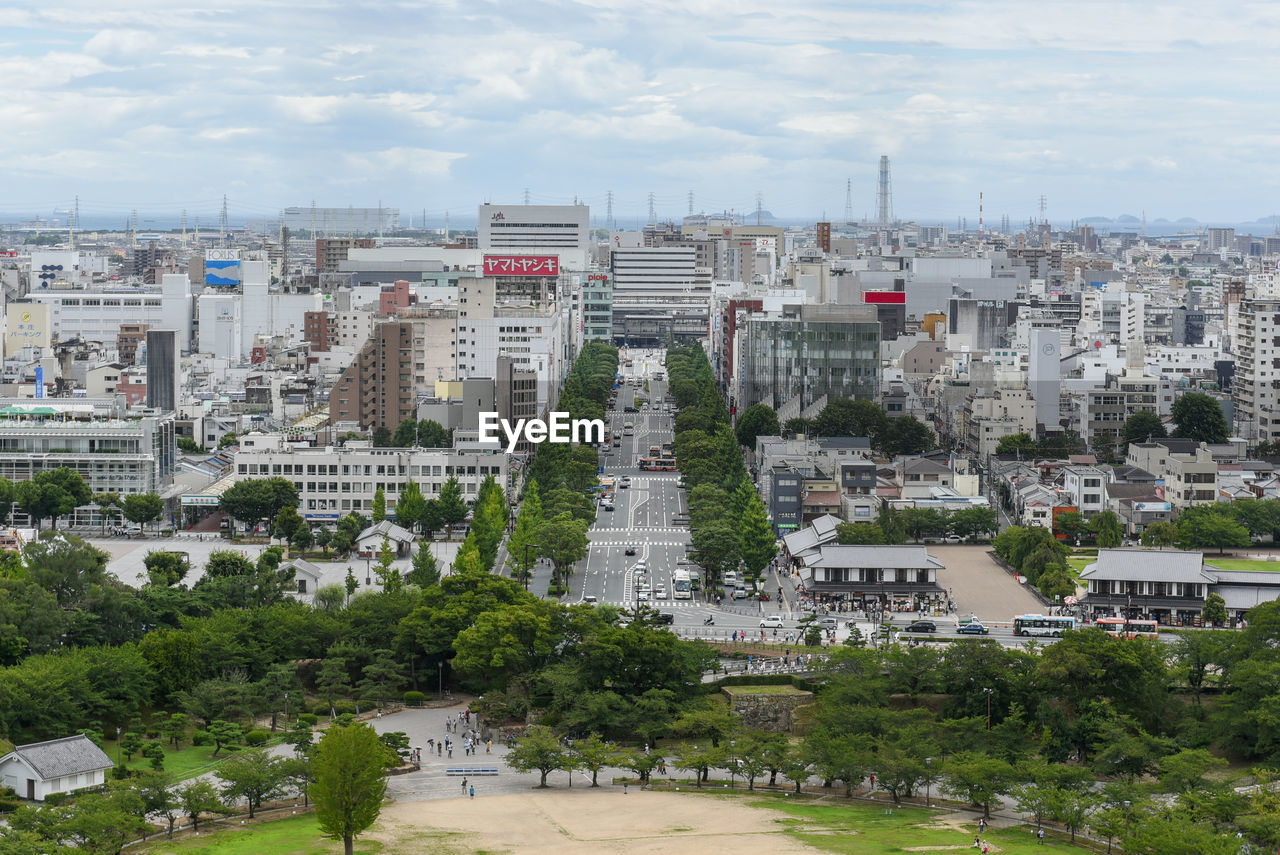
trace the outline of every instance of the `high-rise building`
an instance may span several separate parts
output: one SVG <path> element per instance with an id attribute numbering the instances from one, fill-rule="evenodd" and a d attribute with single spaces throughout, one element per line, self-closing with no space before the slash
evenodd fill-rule
<path id="1" fill-rule="evenodd" d="M 740 334 L 745 338 L 741 351 L 745 365 L 739 375 L 743 387 L 735 397 L 739 411 L 755 403 L 764 403 L 773 408 L 803 411 L 827 395 L 828 400 L 847 398 L 878 400 L 880 389 L 880 327 L 874 306 L 788 305 L 779 312 L 764 312 L 747 315 Z"/>
<path id="2" fill-rule="evenodd" d="M 1236 365 L 1232 388 L 1236 434 L 1252 442 L 1275 441 L 1280 438 L 1280 411 L 1276 407 L 1280 397 L 1280 381 L 1274 367 L 1280 364 L 1280 346 L 1275 345 L 1280 332 L 1280 299 L 1253 298 L 1240 301 L 1235 348 Z"/>
<path id="3" fill-rule="evenodd" d="M 179 382 L 178 347 L 178 333 L 174 330 L 163 330 L 149 329 L 146 333 L 147 367 L 147 404 L 148 408 L 172 412 L 176 410 L 178 401 L 177 392 Z"/>
<path id="4" fill-rule="evenodd" d="M 1235 232 L 1234 228 L 1211 227 L 1207 229 L 1207 239 L 1209 251 L 1214 252 L 1224 248 L 1234 250 L 1235 248 Z"/>
<path id="5" fill-rule="evenodd" d="M 1051 431 L 1055 431 L 1060 427 L 1059 402 L 1061 383 L 1061 335 L 1057 328 L 1035 329 L 1030 331 L 1029 384 L 1035 403 L 1035 417 L 1038 424 Z"/>
<path id="6" fill-rule="evenodd" d="M 397 320 L 379 323 L 368 341 L 352 363 L 343 372 L 330 394 L 330 420 L 337 425 L 355 425 L 364 431 L 383 427 L 393 431 L 406 418 L 416 418 L 416 397 L 414 381 L 414 323 Z"/>
<path id="7" fill-rule="evenodd" d="M 150 325 L 142 323 L 121 324 L 116 340 L 118 359 L 122 364 L 130 366 L 137 364 L 138 349 L 145 344 L 147 331 L 150 329 Z"/>
<path id="8" fill-rule="evenodd" d="M 548 206 L 528 205 L 484 205 L 479 206 L 477 226 L 479 248 L 483 250 L 519 250 L 528 251 L 541 249 L 588 250 L 589 207 L 585 205 Z"/>
<path id="9" fill-rule="evenodd" d="M 668 334 L 674 337 L 706 336 L 707 331 L 711 289 L 709 280 L 699 281 L 696 264 L 697 250 L 693 247 L 638 247 L 615 250 L 611 255 L 613 282 L 613 333 L 615 338 L 634 343 L 658 343 Z"/>

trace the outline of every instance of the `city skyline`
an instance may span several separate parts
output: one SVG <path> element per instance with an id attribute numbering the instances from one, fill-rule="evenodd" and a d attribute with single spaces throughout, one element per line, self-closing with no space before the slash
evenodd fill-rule
<path id="1" fill-rule="evenodd" d="M 893 163 L 894 212 L 902 218 L 976 225 L 980 191 L 989 223 L 1039 216 L 1042 194 L 1050 221 L 1125 215 L 1207 222 L 1257 221 L 1276 208 L 1267 157 L 1277 130 L 1265 81 L 1280 12 L 1232 3 L 1205 19 L 1191 4 L 1162 5 L 1158 18 L 1140 5 L 1053 4 L 1029 22 L 1017 4 L 800 3 L 782 12 L 770 4 L 653 2 L 631 12 L 597 3 L 459 4 L 448 2 L 357 7 L 227 2 L 213 9 L 180 9 L 138 0 L 116 8 L 66 0 L 0 10 L 1 65 L 18 130 L 0 144 L 8 170 L 0 211 L 29 217 L 69 209 L 79 196 L 82 214 L 124 220 L 131 210 L 207 216 L 228 196 L 232 221 L 268 219 L 290 205 L 383 205 L 438 221 L 447 209 L 465 223 L 482 202 L 586 203 L 603 219 L 610 190 L 617 221 L 647 219 L 650 192 L 661 220 L 696 210 L 753 216 L 757 202 L 780 219 L 844 219 L 848 181 L 854 219 L 874 216 L 877 160 L 886 153 Z"/>

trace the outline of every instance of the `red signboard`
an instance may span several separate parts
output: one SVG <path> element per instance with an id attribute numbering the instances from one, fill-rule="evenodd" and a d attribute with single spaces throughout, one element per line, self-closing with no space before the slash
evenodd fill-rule
<path id="1" fill-rule="evenodd" d="M 558 256 L 504 255 L 485 255 L 483 259 L 484 276 L 559 276 Z"/>
<path id="2" fill-rule="evenodd" d="M 19 254 L 15 251 L 0 251 L 0 257 L 12 258 L 16 258 Z"/>
<path id="3" fill-rule="evenodd" d="M 905 305 L 905 292 L 898 292 L 863 292 L 864 303 L 875 304 L 890 304 Z"/>

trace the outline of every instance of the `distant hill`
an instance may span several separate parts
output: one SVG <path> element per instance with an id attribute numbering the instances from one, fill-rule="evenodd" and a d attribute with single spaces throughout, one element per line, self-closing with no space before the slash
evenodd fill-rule
<path id="1" fill-rule="evenodd" d="M 1194 225 L 1198 225 L 1199 221 L 1194 218 L 1190 217 L 1184 217 L 1175 221 L 1179 224 Z"/>
<path id="2" fill-rule="evenodd" d="M 1132 215 L 1124 214 L 1116 218 L 1116 222 L 1129 223 L 1140 223 L 1141 219 Z"/>

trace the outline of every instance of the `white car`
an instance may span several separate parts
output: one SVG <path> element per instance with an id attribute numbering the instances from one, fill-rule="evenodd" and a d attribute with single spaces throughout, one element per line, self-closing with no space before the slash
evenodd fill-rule
<path id="1" fill-rule="evenodd" d="M 776 614 L 771 614 L 760 620 L 759 624 L 760 628 L 779 628 L 783 627 L 784 621 L 783 616 Z"/>
<path id="2" fill-rule="evenodd" d="M 658 586 L 654 591 L 654 595 L 655 599 L 664 600 L 668 597 L 666 589 L 662 586 Z"/>

